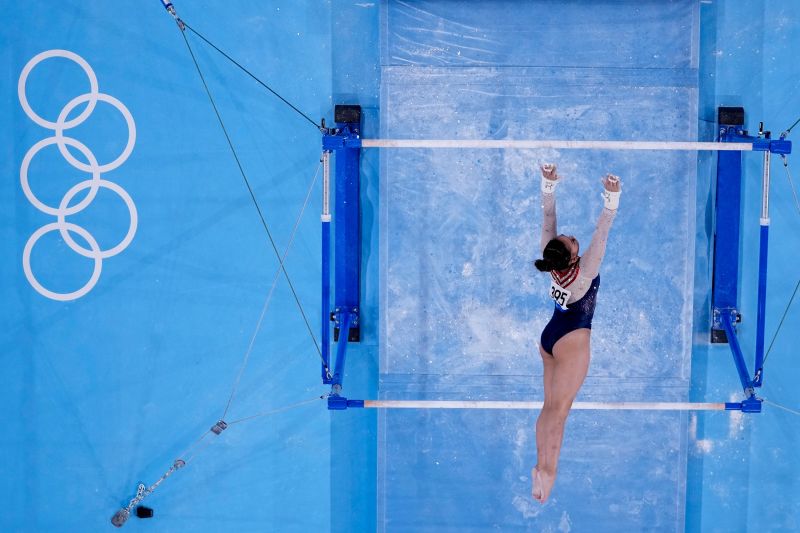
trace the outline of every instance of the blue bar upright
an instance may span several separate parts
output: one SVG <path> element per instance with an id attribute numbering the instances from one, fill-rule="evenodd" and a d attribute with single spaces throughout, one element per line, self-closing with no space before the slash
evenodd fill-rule
<path id="1" fill-rule="evenodd" d="M 330 277 L 330 221 L 322 221 L 322 298 L 321 313 L 322 331 L 321 340 L 322 358 L 323 362 L 321 371 L 322 375 L 323 384 L 331 384 L 331 377 L 329 376 L 330 360 Z"/>
<path id="2" fill-rule="evenodd" d="M 713 283 L 712 294 L 713 321 L 711 333 L 711 343 L 725 343 L 729 340 L 720 319 L 723 314 L 734 312 L 738 314 L 738 293 L 741 198 L 742 178 L 742 154 L 738 151 L 718 151 L 716 195 L 716 213 L 714 243 Z M 732 125 L 720 123 L 720 142 L 734 142 L 742 131 L 737 128 L 742 124 Z"/>
<path id="3" fill-rule="evenodd" d="M 769 227 L 768 223 L 762 222 L 760 229 L 760 245 L 759 268 L 758 297 L 758 323 L 756 341 L 755 376 L 753 383 L 754 387 L 761 387 L 763 382 L 763 371 L 765 332 L 766 297 L 767 287 L 767 275 L 768 243 Z"/>
<path id="4" fill-rule="evenodd" d="M 345 312 L 352 314 L 348 330 L 336 328 L 334 341 L 344 332 L 349 342 L 360 342 L 359 315 L 360 293 L 361 235 L 360 204 L 360 106 L 336 106 L 335 112 L 338 137 L 343 137 L 345 141 L 335 151 L 335 199 L 334 222 L 335 244 L 334 252 L 335 270 L 335 280 L 334 313 L 338 315 Z M 358 143 L 347 143 L 351 139 L 359 139 Z"/>
<path id="5" fill-rule="evenodd" d="M 361 141 L 360 137 L 361 109 L 356 105 L 336 105 L 335 110 L 336 128 L 324 130 L 322 145 L 325 154 L 333 153 L 334 159 L 334 206 L 332 217 L 328 216 L 324 205 L 323 212 L 322 320 L 323 334 L 323 383 L 332 385 L 332 396 L 328 406 L 347 406 L 346 400 L 339 395 L 344 376 L 347 347 L 349 343 L 360 341 L 360 268 L 361 260 L 360 157 Z M 333 373 L 327 377 L 325 368 L 330 369 L 330 347 L 327 335 L 331 320 L 334 320 L 334 342 L 338 343 Z M 334 306 L 330 309 L 330 257 L 333 250 Z M 331 218 L 333 222 L 334 238 L 334 249 L 330 250 L 330 223 Z"/>

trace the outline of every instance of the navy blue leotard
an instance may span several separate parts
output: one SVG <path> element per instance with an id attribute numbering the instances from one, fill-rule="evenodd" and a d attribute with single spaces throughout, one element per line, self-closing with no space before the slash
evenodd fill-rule
<path id="1" fill-rule="evenodd" d="M 587 328 L 591 329 L 591 325 L 596 303 L 596 297 L 600 282 L 599 273 L 592 281 L 588 290 L 579 300 L 567 305 L 567 310 L 563 310 L 556 303 L 553 315 L 543 331 L 541 337 L 541 346 L 548 354 L 553 355 L 553 348 L 557 341 L 572 331 L 582 328 Z"/>

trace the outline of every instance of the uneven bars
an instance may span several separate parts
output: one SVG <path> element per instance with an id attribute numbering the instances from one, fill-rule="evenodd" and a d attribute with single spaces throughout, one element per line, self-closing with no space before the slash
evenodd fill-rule
<path id="1" fill-rule="evenodd" d="M 445 400 L 364 400 L 363 408 L 406 409 L 416 408 L 427 409 L 498 409 L 535 410 L 543 408 L 543 401 L 484 401 L 462 400 L 457 401 Z M 726 403 L 651 402 L 575 402 L 571 405 L 573 410 L 644 410 L 667 411 L 696 411 L 727 410 Z"/>
<path id="2" fill-rule="evenodd" d="M 652 150 L 715 151 L 753 151 L 753 144 L 745 142 L 673 142 L 651 141 L 578 141 L 556 140 L 468 140 L 406 139 L 361 139 L 361 148 L 431 148 L 514 149 L 540 149 L 544 148 L 559 149 L 595 149 L 618 150 Z"/>

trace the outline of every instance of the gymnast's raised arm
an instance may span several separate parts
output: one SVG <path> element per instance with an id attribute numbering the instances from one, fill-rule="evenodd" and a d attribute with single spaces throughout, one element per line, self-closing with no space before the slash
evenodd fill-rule
<path id="1" fill-rule="evenodd" d="M 557 228 L 556 205 L 554 192 L 557 184 L 560 178 L 557 174 L 555 164 L 545 164 L 541 166 L 542 179 L 541 182 L 542 198 L 543 218 L 541 237 L 541 250 L 543 251 L 549 241 L 553 239 L 557 236 Z"/>
<path id="2" fill-rule="evenodd" d="M 602 180 L 604 189 L 603 194 L 604 207 L 598 220 L 597 225 L 589 246 L 581 259 L 581 267 L 586 278 L 591 279 L 598 275 L 600 266 L 604 256 L 609 232 L 617 211 L 621 187 L 620 178 L 608 173 Z"/>

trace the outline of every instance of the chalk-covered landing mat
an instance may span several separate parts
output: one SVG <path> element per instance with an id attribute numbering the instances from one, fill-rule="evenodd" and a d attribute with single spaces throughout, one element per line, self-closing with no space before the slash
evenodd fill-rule
<path id="1" fill-rule="evenodd" d="M 538 337 L 553 309 L 544 296 L 549 282 L 531 267 L 538 250 L 541 220 L 538 163 L 555 161 L 565 179 L 558 192 L 559 232 L 576 235 L 585 248 L 601 208 L 599 176 L 610 170 L 625 180 L 621 208 L 609 240 L 594 326 L 592 366 L 578 400 L 688 400 L 696 153 L 463 150 L 383 150 L 381 190 L 381 397 L 385 399 L 540 399 L 542 395 Z M 572 2 L 388 2 L 384 7 L 381 111 L 383 138 L 696 140 L 697 94 L 697 2 L 617 2 L 593 6 Z M 378 529 L 385 531 L 585 530 L 604 531 L 683 531 L 687 426 L 686 415 L 667 413 L 573 413 L 568 423 L 558 479 L 550 503 L 542 507 L 530 498 L 530 469 L 535 463 L 534 414 L 521 412 L 388 411 L 380 416 Z"/>

